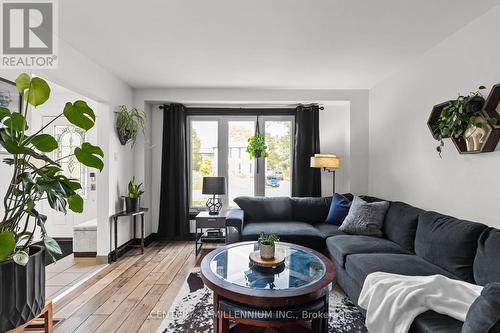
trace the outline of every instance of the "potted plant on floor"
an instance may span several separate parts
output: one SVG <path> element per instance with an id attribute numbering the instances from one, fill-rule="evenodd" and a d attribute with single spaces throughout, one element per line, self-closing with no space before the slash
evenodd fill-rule
<path id="1" fill-rule="evenodd" d="M 68 122 L 86 131 L 92 128 L 95 122 L 95 114 L 85 101 L 68 102 L 61 113 L 40 129 L 31 129 L 28 133 L 29 115 L 33 109 L 47 101 L 50 95 L 50 88 L 46 81 L 38 77 L 31 77 L 27 74 L 21 74 L 16 80 L 16 85 L 19 91 L 24 97 L 24 106 L 21 112 L 12 112 L 5 108 L 0 108 L 0 144 L 10 155 L 2 161 L 11 167 L 12 175 L 3 200 L 4 211 L 0 223 L 0 332 L 4 332 L 23 324 L 38 315 L 45 304 L 45 274 L 44 253 L 45 249 L 54 259 L 61 251 L 56 241 L 48 235 L 45 225 L 47 217 L 38 211 L 38 203 L 45 200 L 53 210 L 65 213 L 70 210 L 81 214 L 84 207 L 83 198 L 76 192 L 82 188 L 78 180 L 65 177 L 60 162 L 74 155 L 79 162 L 86 166 L 102 170 L 104 166 L 102 149 L 87 142 L 74 149 L 71 155 L 55 160 L 51 158 L 51 153 L 58 148 L 58 143 L 52 135 L 44 133 L 44 130 L 59 118 L 66 118 Z M 32 244 L 41 238 L 45 247 Z"/>
<path id="2" fill-rule="evenodd" d="M 259 245 L 260 257 L 263 259 L 269 260 L 270 259 L 274 259 L 275 255 L 275 242 L 279 242 L 279 238 L 277 235 L 273 234 L 266 234 L 262 233 L 259 238 L 258 241 Z"/>
<path id="3" fill-rule="evenodd" d="M 125 146 L 130 140 L 132 147 L 136 143 L 137 136 L 140 132 L 144 133 L 145 129 L 145 123 L 146 117 L 144 112 L 134 107 L 129 110 L 127 108 L 124 104 L 118 107 L 116 126 L 120 143 Z"/>
<path id="4" fill-rule="evenodd" d="M 126 211 L 131 212 L 135 212 L 139 211 L 140 207 L 140 197 L 144 194 L 144 190 L 142 190 L 143 183 L 139 184 L 136 184 L 136 180 L 134 176 L 130 182 L 129 181 L 128 188 L 128 195 L 129 196 L 125 197 L 125 201 Z"/>

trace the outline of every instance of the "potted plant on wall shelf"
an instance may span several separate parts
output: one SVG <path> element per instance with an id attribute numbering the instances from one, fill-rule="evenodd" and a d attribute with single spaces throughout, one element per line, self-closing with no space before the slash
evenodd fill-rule
<path id="1" fill-rule="evenodd" d="M 66 118 L 69 123 L 86 131 L 94 126 L 96 117 L 92 109 L 83 101 L 68 102 L 61 113 L 40 129 L 28 131 L 29 117 L 30 110 L 48 101 L 50 94 L 50 88 L 46 81 L 38 77 L 31 77 L 27 74 L 21 74 L 16 80 L 16 85 L 19 91 L 24 97 L 24 106 L 21 112 L 12 112 L 5 108 L 0 108 L 0 145 L 12 155 L 2 161 L 12 168 L 12 176 L 3 201 L 4 211 L 0 223 L 0 332 L 4 332 L 23 324 L 38 315 L 45 304 L 45 274 L 44 253 L 45 249 L 54 259 L 61 251 L 56 241 L 48 235 L 45 225 L 47 217 L 38 211 L 38 203 L 45 200 L 53 210 L 65 213 L 69 210 L 79 213 L 83 211 L 84 205 L 83 198 L 77 193 L 81 188 L 80 181 L 65 177 L 60 162 L 73 155 L 83 165 L 101 170 L 104 166 L 103 159 L 103 151 L 97 146 L 85 142 L 69 155 L 56 160 L 51 159 L 51 153 L 59 147 L 55 137 L 42 132 L 52 123 L 59 118 Z M 45 247 L 32 245 L 40 236 Z"/>
<path id="2" fill-rule="evenodd" d="M 146 114 L 135 107 L 128 110 L 125 105 L 118 106 L 116 125 L 117 130 L 119 139 L 121 144 L 126 145 L 129 141 L 133 147 L 137 138 L 137 136 L 141 131 L 144 135 L 145 127 Z"/>
<path id="3" fill-rule="evenodd" d="M 125 197 L 125 201 L 126 211 L 131 212 L 135 212 L 139 211 L 140 207 L 140 197 L 144 194 L 144 190 L 142 190 L 143 183 L 139 184 L 136 184 L 136 181 L 134 176 L 130 182 L 129 181 L 128 188 L 128 195 L 129 196 Z"/>
<path id="4" fill-rule="evenodd" d="M 477 116 L 481 111 L 485 101 L 481 93 L 485 88 L 484 86 L 480 86 L 476 92 L 473 92 L 466 96 L 459 95 L 457 99 L 449 101 L 446 106 L 443 107 L 436 122 L 430 126 L 437 133 L 436 138 L 440 143 L 436 148 L 440 156 L 444 145 L 443 139 L 448 138 L 458 139 L 464 137 L 467 130 L 471 127 L 478 128 L 482 128 L 482 122 L 477 120 Z"/>
<path id="5" fill-rule="evenodd" d="M 248 140 L 248 145 L 246 150 L 249 154 L 251 158 L 254 158 L 267 157 L 268 153 L 267 152 L 267 146 L 265 142 L 265 135 L 260 133 L 256 133 L 253 137 L 252 135 Z"/>

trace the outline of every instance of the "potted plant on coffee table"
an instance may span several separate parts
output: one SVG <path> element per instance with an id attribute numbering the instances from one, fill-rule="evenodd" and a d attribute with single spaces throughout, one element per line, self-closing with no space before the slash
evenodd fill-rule
<path id="1" fill-rule="evenodd" d="M 84 208 L 84 199 L 77 193 L 81 188 L 80 181 L 64 176 L 61 162 L 65 159 L 73 156 L 84 165 L 101 170 L 104 166 L 103 159 L 103 151 L 99 147 L 86 142 L 72 151 L 70 155 L 54 160 L 51 153 L 58 148 L 58 143 L 52 135 L 44 133 L 44 130 L 59 118 L 64 118 L 73 125 L 87 131 L 94 126 L 96 117 L 93 111 L 85 102 L 80 100 L 66 103 L 61 113 L 39 129 L 29 129 L 29 114 L 38 106 L 46 102 L 50 95 L 50 88 L 46 81 L 38 77 L 31 77 L 27 74 L 21 74 L 16 80 L 16 86 L 24 98 L 24 106 L 22 112 L 13 112 L 5 108 L 0 108 L 0 144 L 10 155 L 2 161 L 11 167 L 12 174 L 3 201 L 3 216 L 0 220 L 0 332 L 4 332 L 23 324 L 38 315 L 45 304 L 45 274 L 44 253 L 45 249 L 54 258 L 62 253 L 56 241 L 48 235 L 45 225 L 47 217 L 40 212 L 38 205 L 41 201 L 46 201 L 51 208 L 65 214 L 68 209 L 81 214 Z M 41 239 L 44 246 L 32 245 Z"/>
<path id="2" fill-rule="evenodd" d="M 134 176 L 130 182 L 129 181 L 128 188 L 128 195 L 129 196 L 125 197 L 125 201 L 126 211 L 131 212 L 135 212 L 139 211 L 140 207 L 140 197 L 144 194 L 144 190 L 142 190 L 143 183 L 139 184 L 136 184 L 136 180 Z"/>
<path id="3" fill-rule="evenodd" d="M 266 234 L 262 233 L 258 239 L 260 255 L 261 258 L 267 260 L 274 259 L 275 255 L 275 242 L 279 242 L 279 238 L 277 235 L 273 234 Z"/>

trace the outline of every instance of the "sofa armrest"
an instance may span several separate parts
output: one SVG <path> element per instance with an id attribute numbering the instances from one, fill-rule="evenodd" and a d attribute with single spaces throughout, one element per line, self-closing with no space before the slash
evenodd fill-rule
<path id="1" fill-rule="evenodd" d="M 238 209 L 231 209 L 227 212 L 226 219 L 226 226 L 229 227 L 233 227 L 237 229 L 238 231 L 238 236 L 240 241 L 241 239 L 241 234 L 244 224 L 244 212 L 242 209 L 236 208 Z"/>

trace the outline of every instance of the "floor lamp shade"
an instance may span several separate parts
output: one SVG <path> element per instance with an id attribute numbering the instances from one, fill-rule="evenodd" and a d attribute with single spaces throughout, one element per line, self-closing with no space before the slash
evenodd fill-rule
<path id="1" fill-rule="evenodd" d="M 335 193 L 335 170 L 340 167 L 340 158 L 333 154 L 316 154 L 310 158 L 310 166 L 313 168 L 319 168 L 329 172 L 333 173 L 333 193 Z"/>
<path id="2" fill-rule="evenodd" d="M 204 177 L 203 179 L 202 194 L 207 195 L 212 195 L 212 198 L 207 199 L 206 205 L 209 210 L 209 215 L 217 215 L 222 207 L 222 203 L 220 199 L 215 197 L 218 195 L 222 195 L 226 194 L 226 182 L 225 177 Z"/>

